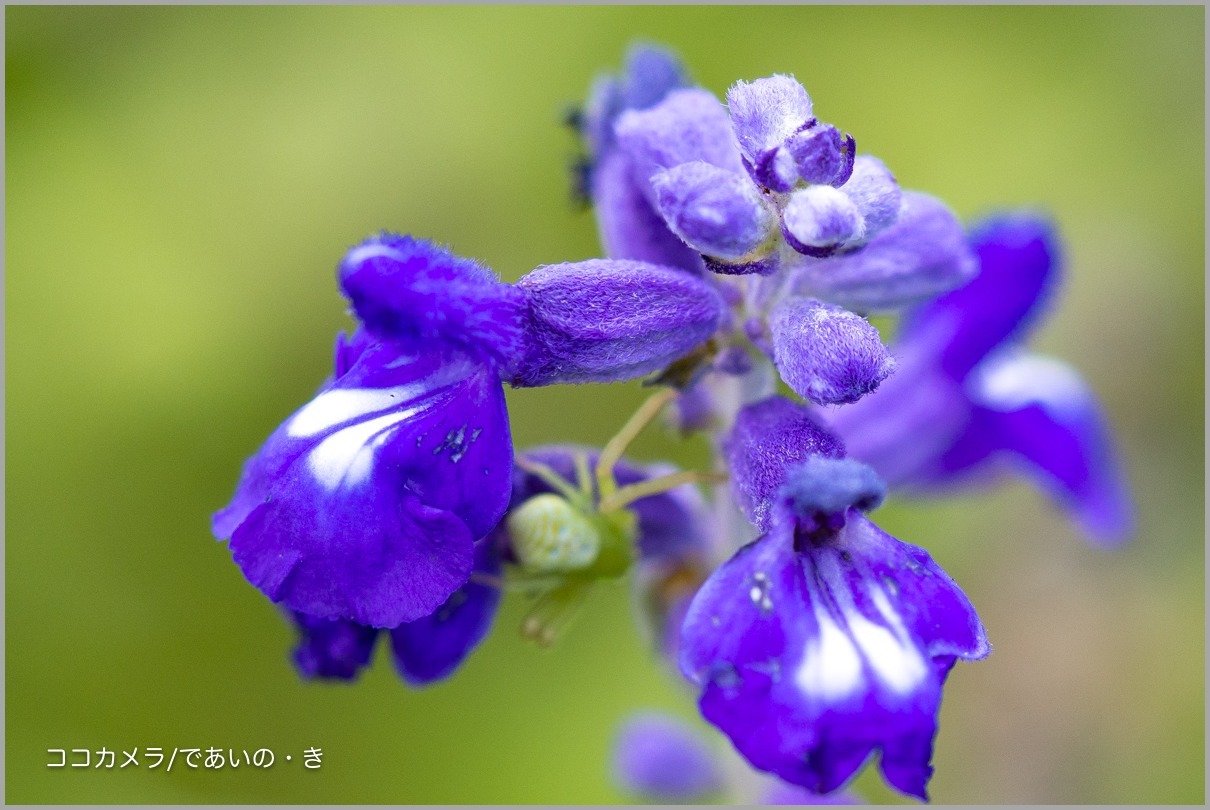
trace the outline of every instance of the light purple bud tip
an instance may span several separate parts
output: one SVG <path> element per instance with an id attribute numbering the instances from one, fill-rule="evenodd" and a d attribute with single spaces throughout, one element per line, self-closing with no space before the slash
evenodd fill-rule
<path id="1" fill-rule="evenodd" d="M 877 330 L 863 318 L 849 311 L 808 298 L 794 297 L 785 300 L 775 308 L 770 317 L 774 361 L 784 381 L 800 396 L 820 405 L 854 402 L 877 387 L 894 370 L 894 362 L 881 340 Z"/>
<path id="2" fill-rule="evenodd" d="M 779 146 L 812 116 L 812 104 L 805 88 L 791 76 L 775 75 L 748 83 L 739 81 L 729 90 L 726 99 L 736 137 L 749 162 L 755 165 L 764 153 Z"/>
<path id="3" fill-rule="evenodd" d="M 810 520 L 846 512 L 850 507 L 866 512 L 879 506 L 886 495 L 886 486 L 871 467 L 850 458 L 836 459 L 813 455 L 787 471 L 786 481 L 779 494 L 796 518 Z"/>
<path id="4" fill-rule="evenodd" d="M 776 216 L 748 178 L 700 161 L 694 161 L 657 173 L 652 179 L 659 209 L 670 229 L 694 249 L 705 255 L 730 262 L 748 258 L 772 237 L 777 226 Z"/>
<path id="5" fill-rule="evenodd" d="M 783 212 L 783 234 L 792 248 L 806 255 L 820 255 L 819 250 L 830 250 L 842 247 L 847 243 L 862 238 L 864 231 L 864 221 L 856 203 L 846 194 L 830 186 L 818 185 L 795 192 Z"/>
<path id="6" fill-rule="evenodd" d="M 670 716 L 654 712 L 647 712 L 630 717 L 622 726 L 614 750 L 614 774 L 617 781 L 625 790 L 659 800 L 671 802 L 700 799 L 723 789 L 723 778 L 712 752 L 703 738 L 688 725 Z"/>

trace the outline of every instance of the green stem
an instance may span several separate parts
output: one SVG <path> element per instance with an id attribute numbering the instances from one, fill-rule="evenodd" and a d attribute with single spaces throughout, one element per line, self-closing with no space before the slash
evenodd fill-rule
<path id="1" fill-rule="evenodd" d="M 663 493 L 687 484 L 698 483 L 720 483 L 727 480 L 726 476 L 713 473 L 706 473 L 695 471 L 682 471 L 621 487 L 600 502 L 599 510 L 603 515 L 618 510 L 639 499 Z"/>
<path id="2" fill-rule="evenodd" d="M 595 469 L 599 496 L 603 500 L 612 495 L 618 488 L 613 475 L 613 468 L 623 455 L 628 447 L 641 432 L 659 413 L 666 404 L 678 395 L 675 389 L 668 388 L 654 394 L 647 399 L 607 444 L 600 455 Z"/>

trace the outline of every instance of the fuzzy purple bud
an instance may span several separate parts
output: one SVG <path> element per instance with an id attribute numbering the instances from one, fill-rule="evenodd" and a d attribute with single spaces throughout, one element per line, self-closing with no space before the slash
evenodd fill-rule
<path id="1" fill-rule="evenodd" d="M 840 189 L 851 198 L 862 215 L 865 225 L 864 239 L 869 239 L 895 222 L 901 206 L 901 191 L 893 175 L 879 159 L 863 154 L 855 160 L 851 179 Z"/>
<path id="2" fill-rule="evenodd" d="M 881 341 L 878 331 L 862 317 L 846 310 L 808 298 L 792 297 L 777 305 L 770 317 L 774 361 L 784 381 L 800 396 L 820 405 L 854 402 L 877 387 L 894 370 L 894 361 Z"/>
<path id="3" fill-rule="evenodd" d="M 736 138 L 750 163 L 755 164 L 768 151 L 776 148 L 812 117 L 812 103 L 804 87 L 791 76 L 778 74 L 749 83 L 740 81 L 731 87 L 727 95 L 727 103 Z"/>
<path id="4" fill-rule="evenodd" d="M 740 261 L 769 241 L 776 231 L 777 218 L 767 202 L 746 176 L 723 170 L 705 162 L 698 161 L 680 165 L 658 173 L 652 179 L 659 210 L 671 230 L 693 248 L 703 254 L 730 262 Z"/>
<path id="5" fill-rule="evenodd" d="M 861 238 L 864 232 L 863 218 L 855 202 L 843 192 L 826 185 L 817 185 L 795 192 L 783 212 L 783 234 L 792 248 L 806 255 L 819 256 L 821 251 L 831 251 Z"/>
<path id="6" fill-rule="evenodd" d="M 517 285 L 528 297 L 525 346 L 510 382 L 515 386 L 528 387 L 561 383 L 611 382 L 631 379 L 659 370 L 711 337 L 723 316 L 726 307 L 712 283 L 678 269 L 632 261 L 592 260 L 543 266 L 524 276 Z"/>

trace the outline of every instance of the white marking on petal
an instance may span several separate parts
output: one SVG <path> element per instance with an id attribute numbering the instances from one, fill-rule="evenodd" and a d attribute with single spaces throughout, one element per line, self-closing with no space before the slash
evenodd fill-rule
<path id="1" fill-rule="evenodd" d="M 370 414 L 406 403 L 426 393 L 430 388 L 424 380 L 413 384 L 381 389 L 368 388 L 332 389 L 321 394 L 301 409 L 290 422 L 287 428 L 287 434 L 293 437 L 304 437 L 314 435 L 340 423 L 363 418 Z"/>
<path id="2" fill-rule="evenodd" d="M 795 683 L 805 692 L 827 699 L 837 699 L 854 693 L 861 687 L 864 679 L 860 657 L 854 644 L 823 607 L 817 603 L 814 608 L 819 628 L 819 635 L 807 645 L 803 659 L 795 674 Z"/>
<path id="3" fill-rule="evenodd" d="M 1061 412 L 1079 411 L 1082 402 L 1086 399 L 1085 386 L 1079 374 L 1068 364 L 1053 358 L 1033 354 L 1014 353 L 1000 355 L 984 362 L 978 367 L 969 384 L 973 385 L 972 396 L 988 407 L 1003 411 L 1017 410 L 1032 404 L 1042 404 Z"/>
<path id="4" fill-rule="evenodd" d="M 358 246 L 349 252 L 343 262 L 345 266 L 353 267 L 369 260 L 383 257 L 393 259 L 400 262 L 405 261 L 404 255 L 396 249 L 378 242 L 371 242 Z"/>
<path id="5" fill-rule="evenodd" d="M 907 639 L 855 613 L 849 620 L 850 632 L 861 650 L 863 655 L 882 682 L 895 692 L 905 696 L 913 692 L 928 674 L 928 668 L 917 648 Z"/>
<path id="6" fill-rule="evenodd" d="M 308 453 L 308 464 L 312 473 L 320 484 L 330 491 L 342 486 L 354 486 L 367 479 L 372 469 L 374 454 L 386 437 L 376 435 L 425 410 L 421 406 L 392 413 L 340 429 L 324 439 Z"/>
<path id="7" fill-rule="evenodd" d="M 880 682 L 898 695 L 907 696 L 916 690 L 929 674 L 928 664 L 882 589 L 874 583 L 869 590 L 871 600 L 884 621 L 885 626 L 869 619 L 857 608 L 850 585 L 835 557 L 827 555 L 816 559 L 816 570 L 823 586 L 813 585 L 808 575 L 807 586 L 820 629 L 818 640 L 808 644 L 795 680 L 801 688 L 828 698 L 844 697 L 863 686 L 865 663 Z M 840 611 L 845 628 L 835 621 L 824 605 L 821 592 L 826 590 Z"/>

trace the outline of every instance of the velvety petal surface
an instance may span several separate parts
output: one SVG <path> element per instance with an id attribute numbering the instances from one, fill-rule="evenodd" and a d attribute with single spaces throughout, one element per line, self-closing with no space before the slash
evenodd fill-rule
<path id="1" fill-rule="evenodd" d="M 771 528 L 773 509 L 779 490 L 785 484 L 787 469 L 815 455 L 839 459 L 845 452 L 841 441 L 822 427 L 814 418 L 809 407 L 780 396 L 773 396 L 739 410 L 733 429 L 723 444 L 730 473 L 732 491 L 740 508 L 752 523 L 763 531 Z"/>
<path id="2" fill-rule="evenodd" d="M 447 598 L 445 602 L 428 616 L 402 624 L 389 632 L 396 668 L 407 683 L 414 686 L 420 686 L 448 677 L 486 636 L 492 624 L 501 596 L 500 588 L 476 578 L 476 574 L 499 578 L 501 566 L 499 553 L 490 536 L 476 545 L 474 567 L 471 579 Z"/>
<path id="3" fill-rule="evenodd" d="M 1033 479 L 1040 488 L 1073 514 L 1083 530 L 1092 538 L 1107 544 L 1121 542 L 1133 531 L 1133 505 L 1108 424 L 1092 391 L 1074 369 L 1058 360 L 1031 354 L 1017 353 L 989 358 L 966 382 L 973 403 L 970 422 L 959 438 L 920 475 L 920 483 L 937 487 L 954 483 L 986 466 L 1017 471 Z"/>
<path id="4" fill-rule="evenodd" d="M 473 541 L 493 527 L 506 508 L 511 470 L 511 446 L 502 388 L 494 369 L 451 349 L 410 357 L 380 343 L 366 349 L 354 365 L 278 428 L 248 463 L 231 504 L 214 517 L 215 534 L 229 538 L 234 559 L 254 585 L 289 608 L 323 618 L 342 618 L 377 627 L 392 627 L 428 614 L 465 582 L 471 567 Z"/>
<path id="5" fill-rule="evenodd" d="M 862 216 L 864 227 L 863 238 L 868 240 L 894 223 L 900 212 L 902 201 L 902 193 L 893 175 L 879 159 L 868 155 L 856 156 L 851 177 L 841 188 L 842 192 L 851 199 Z"/>
<path id="6" fill-rule="evenodd" d="M 517 361 L 510 382 L 516 386 L 534 386 L 558 383 L 616 382 L 631 379 L 663 368 L 709 338 L 718 327 L 726 306 L 712 283 L 675 268 L 623 260 L 592 260 L 539 267 L 517 283 L 528 299 L 525 350 Z"/>
<path id="7" fill-rule="evenodd" d="M 977 272 L 977 260 L 966 244 L 961 224 L 945 205 L 935 198 L 916 192 L 903 192 L 899 214 L 894 223 L 876 235 L 865 246 L 822 260 L 805 259 L 793 271 L 792 290 L 799 294 L 816 297 L 855 310 L 865 312 L 896 309 L 951 290 L 970 280 Z"/>
<path id="8" fill-rule="evenodd" d="M 892 489 L 907 486 L 936 464 L 937 459 L 952 446 L 970 422 L 972 407 L 962 385 L 937 367 L 936 357 L 946 333 L 938 331 L 932 338 L 919 331 L 909 346 L 896 341 L 893 348 L 897 368 L 879 387 L 856 402 L 821 415 L 830 430 L 843 439 L 848 455 L 871 466 Z"/>
<path id="9" fill-rule="evenodd" d="M 750 82 L 738 81 L 730 88 L 725 98 L 738 144 L 750 162 L 755 165 L 766 151 L 776 148 L 812 118 L 812 103 L 805 88 L 791 76 L 776 74 Z"/>
<path id="10" fill-rule="evenodd" d="M 965 595 L 922 549 L 894 540 L 852 509 L 845 527 L 829 541 L 797 548 L 791 522 L 778 520 L 771 533 L 745 547 L 714 573 L 694 598 L 682 629 L 680 665 L 686 677 L 703 687 L 700 704 L 704 716 L 728 735 L 738 750 L 756 767 L 820 794 L 840 788 L 875 750 L 881 749 L 883 775 L 899 790 L 925 799 L 942 684 L 955 658 L 981 658 L 989 651 L 983 628 Z"/>
<path id="11" fill-rule="evenodd" d="M 860 316 L 846 310 L 804 297 L 792 296 L 779 303 L 771 313 L 769 319 L 774 361 L 783 380 L 800 396 L 820 405 L 852 403 L 874 390 L 894 369 L 895 363 L 882 341 L 876 328 Z"/>
<path id="12" fill-rule="evenodd" d="M 826 185 L 814 185 L 796 192 L 792 195 L 782 214 L 783 234 L 793 249 L 806 255 L 823 255 L 820 251 L 841 247 L 850 242 L 860 241 L 865 235 L 865 223 L 859 208 L 852 198 L 843 192 Z"/>
<path id="13" fill-rule="evenodd" d="M 299 641 L 293 652 L 293 660 L 302 677 L 344 680 L 354 680 L 370 662 L 380 630 L 341 619 L 324 619 L 292 611 L 290 615 L 299 633 Z"/>
<path id="14" fill-rule="evenodd" d="M 945 324 L 951 334 L 940 353 L 939 363 L 954 379 L 960 379 L 998 345 L 1021 338 L 1038 318 L 1059 280 L 1059 244 L 1050 221 L 1040 216 L 1019 213 L 1002 215 L 985 221 L 971 233 L 970 243 L 978 259 L 978 274 L 968 283 L 909 313 L 903 327 L 903 339 L 910 342 L 919 330 L 931 328 L 934 323 Z"/>
<path id="15" fill-rule="evenodd" d="M 521 345 L 523 297 L 515 288 L 500 282 L 492 272 L 471 260 L 461 258 L 430 242 L 404 235 L 380 234 L 351 249 L 341 263 L 338 272 L 340 286 L 367 330 L 378 339 L 398 341 L 411 348 L 422 348 L 435 341 L 488 351 L 503 365 L 518 353 Z"/>
<path id="16" fill-rule="evenodd" d="M 613 773 L 615 781 L 625 790 L 651 799 L 668 802 L 690 801 L 703 798 L 722 789 L 724 783 L 723 774 L 714 754 L 701 734 L 687 724 L 669 715 L 653 711 L 637 713 L 626 720 L 619 730 L 613 749 Z"/>
<path id="17" fill-rule="evenodd" d="M 586 105 L 584 132 L 594 156 L 598 158 L 604 157 L 613 145 L 613 126 L 618 115 L 626 109 L 645 109 L 658 103 L 672 90 L 688 86 L 690 81 L 686 67 L 672 51 L 652 43 L 636 43 L 629 48 L 624 58 L 623 69 L 619 76 L 603 76 L 595 82 Z"/>

